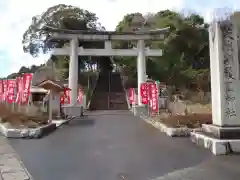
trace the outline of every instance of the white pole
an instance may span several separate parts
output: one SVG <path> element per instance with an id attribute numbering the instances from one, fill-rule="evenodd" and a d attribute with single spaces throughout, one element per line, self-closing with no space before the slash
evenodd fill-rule
<path id="1" fill-rule="evenodd" d="M 136 100 L 137 102 L 135 91 L 133 88 L 133 101 L 132 108 L 134 116 L 136 116 L 137 115 L 136 110 Z"/>
<path id="2" fill-rule="evenodd" d="M 69 88 L 71 89 L 70 94 L 70 106 L 74 106 L 76 104 L 77 100 L 78 81 L 78 39 L 72 39 L 71 42 L 71 52 L 69 66 L 69 80 L 68 78 L 69 84 Z"/>
<path id="3" fill-rule="evenodd" d="M 52 90 L 50 90 L 49 95 L 49 123 L 53 122 L 52 121 Z"/>
<path id="4" fill-rule="evenodd" d="M 138 83 L 138 106 L 143 106 L 142 102 L 141 104 L 140 88 L 141 83 L 144 83 L 146 80 L 146 66 L 145 51 L 145 47 L 144 40 L 139 40 L 138 43 L 138 49 L 137 66 Z"/>

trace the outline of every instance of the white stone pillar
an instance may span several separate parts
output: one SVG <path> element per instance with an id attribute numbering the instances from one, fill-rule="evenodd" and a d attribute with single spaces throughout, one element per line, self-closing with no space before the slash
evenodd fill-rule
<path id="1" fill-rule="evenodd" d="M 77 100 L 78 84 L 78 39 L 76 38 L 77 39 L 72 39 L 70 43 L 71 52 L 70 56 L 69 67 L 69 81 L 68 79 L 69 85 L 70 90 L 71 88 L 70 95 L 70 105 L 72 106 L 76 105 Z"/>
<path id="2" fill-rule="evenodd" d="M 235 25 L 229 20 L 224 21 L 211 23 L 209 29 L 210 60 L 211 76 L 211 86 L 212 108 L 212 124 L 202 124 L 202 132 L 191 132 L 191 140 L 196 143 L 205 147 L 211 149 L 212 153 L 216 155 L 220 155 L 232 153 L 240 153 L 240 94 L 239 71 L 238 49 L 237 40 L 237 33 Z"/>
<path id="3" fill-rule="evenodd" d="M 143 106 L 143 104 L 141 103 L 140 90 L 140 86 L 142 82 L 143 84 L 146 80 L 146 66 L 145 49 L 145 45 L 144 40 L 139 40 L 138 43 L 138 51 L 137 64 L 137 68 L 138 84 L 138 104 L 139 106 Z"/>
<path id="4" fill-rule="evenodd" d="M 239 117 L 240 113 L 240 100 L 240 93 L 237 91 L 240 90 L 239 77 L 239 67 L 238 54 L 237 37 L 237 33 L 236 29 L 230 20 L 222 22 L 215 22 L 211 24 L 209 29 L 210 47 L 211 86 L 212 108 L 212 114 L 213 124 L 220 127 L 233 127 L 240 126 L 240 121 Z"/>

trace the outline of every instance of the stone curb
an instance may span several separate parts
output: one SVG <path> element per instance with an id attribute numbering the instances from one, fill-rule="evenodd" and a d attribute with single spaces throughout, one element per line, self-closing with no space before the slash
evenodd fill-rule
<path id="1" fill-rule="evenodd" d="M 41 127 L 35 128 L 27 128 L 19 129 L 7 128 L 5 124 L 1 123 L 0 124 L 0 132 L 4 137 L 9 138 L 18 138 L 35 139 L 42 138 L 42 137 L 47 135 L 51 133 L 57 129 L 58 128 L 65 124 L 66 124 L 71 120 L 75 118 L 75 116 L 69 118 L 68 119 L 63 121 L 59 123 L 55 122 L 52 123 Z"/>
<path id="2" fill-rule="evenodd" d="M 52 132 L 57 128 L 56 124 L 52 123 L 38 128 L 29 128 L 19 129 L 7 128 L 4 123 L 3 125 L 1 122 L 0 127 L 0 131 L 2 134 L 4 136 L 8 138 L 40 138 Z"/>
<path id="3" fill-rule="evenodd" d="M 56 122 L 59 120 L 53 120 L 53 123 L 55 123 L 58 129 L 59 128 L 63 126 L 63 125 L 67 124 L 72 120 L 77 117 L 75 116 L 71 116 L 73 117 L 69 117 L 65 120 L 60 121 L 62 122 Z"/>
<path id="4" fill-rule="evenodd" d="M 189 137 L 191 132 L 193 132 L 197 130 L 198 129 L 182 128 L 173 128 L 169 127 L 166 125 L 158 121 L 154 120 L 153 119 L 143 115 L 141 115 L 140 118 L 142 119 L 149 124 L 150 124 L 161 131 L 162 132 L 166 133 L 168 136 L 173 137 Z"/>

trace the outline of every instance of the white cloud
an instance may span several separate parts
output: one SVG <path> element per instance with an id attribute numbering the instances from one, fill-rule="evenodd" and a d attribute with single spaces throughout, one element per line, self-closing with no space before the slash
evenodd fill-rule
<path id="1" fill-rule="evenodd" d="M 210 20 L 213 9 L 220 6 L 223 7 L 232 7 L 236 9 L 240 7 L 240 3 L 233 0 L 226 1 L 220 0 L 204 0 L 200 1 L 196 0 L 43 0 L 39 1 L 31 0 L 0 0 L 0 20 L 1 24 L 0 33 L 0 52 L 3 51 L 4 55 L 0 54 L 1 57 L 0 66 L 4 66 L 4 59 L 11 62 L 11 66 L 3 72 L 0 72 L 0 75 L 6 75 L 12 72 L 16 72 L 22 65 L 29 66 L 33 64 L 39 64 L 47 60 L 47 57 L 33 58 L 28 54 L 23 53 L 21 41 L 24 32 L 31 23 L 32 16 L 39 15 L 53 5 L 62 4 L 70 4 L 96 13 L 99 18 L 99 21 L 109 30 L 114 30 L 118 22 L 122 19 L 125 14 L 135 12 L 147 13 L 150 12 L 156 12 L 165 9 L 172 9 L 179 10 L 183 8 L 191 8 L 196 10 L 202 14 L 207 20 Z"/>
<path id="2" fill-rule="evenodd" d="M 0 60 L 4 59 L 5 56 L 0 54 Z"/>
<path id="3" fill-rule="evenodd" d="M 11 72 L 17 71 L 22 65 L 29 66 L 33 64 L 38 64 L 42 63 L 48 57 L 33 58 L 28 54 L 23 53 L 21 41 L 24 32 L 30 24 L 32 16 L 40 14 L 45 11 L 49 7 L 59 4 L 69 4 L 74 5 L 79 7 L 96 13 L 99 18 L 101 23 L 109 30 L 113 30 L 117 24 L 122 18 L 126 13 L 137 12 L 147 13 L 148 12 L 155 12 L 167 8 L 181 8 L 184 0 L 117 0 L 67 0 L 44 0 L 40 1 L 18 0 L 1 0 L 0 19 L 1 24 L 0 33 L 0 50 L 4 51 L 7 55 L 8 59 L 5 61 L 11 61 L 12 66 L 1 74 L 1 75 L 5 75 Z M 4 61 L 0 61 L 2 67 L 4 65 Z"/>

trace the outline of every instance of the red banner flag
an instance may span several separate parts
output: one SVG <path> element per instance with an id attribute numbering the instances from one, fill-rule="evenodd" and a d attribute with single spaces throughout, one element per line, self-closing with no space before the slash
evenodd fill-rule
<path id="1" fill-rule="evenodd" d="M 3 101 L 6 101 L 7 97 L 7 80 L 3 80 Z"/>
<path id="2" fill-rule="evenodd" d="M 69 95 L 70 89 L 68 88 L 64 88 L 64 93 L 65 94 L 61 95 L 60 99 L 60 103 L 62 104 L 66 104 L 64 103 L 69 104 L 70 104 L 70 93 Z"/>
<path id="3" fill-rule="evenodd" d="M 30 94 L 30 90 L 32 78 L 32 74 L 24 74 L 23 77 L 23 91 L 21 101 L 22 99 L 22 103 L 28 103 L 29 98 Z"/>
<path id="4" fill-rule="evenodd" d="M 64 104 L 64 95 L 61 95 L 60 98 L 60 104 Z"/>
<path id="5" fill-rule="evenodd" d="M 22 96 L 23 90 L 23 77 L 17 77 L 16 80 L 16 97 L 15 102 L 19 104 L 21 103 Z"/>
<path id="6" fill-rule="evenodd" d="M 135 103 L 134 102 L 134 89 L 133 88 L 129 88 L 128 95 L 130 105 L 131 104 Z"/>
<path id="7" fill-rule="evenodd" d="M 149 89 L 150 105 L 151 111 L 157 113 L 158 111 L 158 92 L 156 83 L 149 83 Z"/>
<path id="8" fill-rule="evenodd" d="M 140 85 L 140 89 L 141 103 L 144 104 L 148 104 L 148 83 L 143 83 Z"/>
<path id="9" fill-rule="evenodd" d="M 4 101 L 3 100 L 3 80 L 0 80 L 0 102 Z"/>
<path id="10" fill-rule="evenodd" d="M 14 90 L 16 81 L 14 80 L 8 80 L 7 83 L 7 99 L 8 103 L 13 103 L 14 101 L 14 94 L 15 96 Z"/>
<path id="11" fill-rule="evenodd" d="M 83 102 L 83 94 L 84 94 L 82 89 L 80 88 L 79 87 L 78 93 L 78 97 L 77 102 L 80 104 L 84 103 Z"/>
<path id="12" fill-rule="evenodd" d="M 67 104 L 70 104 L 70 91 L 67 87 L 64 91 L 65 97 L 66 100 L 67 98 Z"/>

